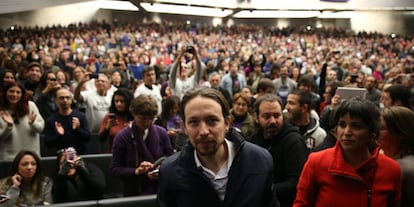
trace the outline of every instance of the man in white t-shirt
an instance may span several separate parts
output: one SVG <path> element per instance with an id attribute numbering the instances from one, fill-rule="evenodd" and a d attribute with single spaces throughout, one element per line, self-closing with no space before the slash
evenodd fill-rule
<path id="1" fill-rule="evenodd" d="M 109 90 L 110 86 L 108 78 L 105 74 L 100 73 L 97 79 L 95 79 L 95 84 L 96 90 L 88 90 L 80 92 L 79 101 L 85 104 L 86 108 L 85 113 L 92 133 L 98 133 L 100 126 L 105 115 L 109 112 L 109 108 L 111 104 L 111 100 L 113 95 L 113 91 Z"/>
<path id="2" fill-rule="evenodd" d="M 199 83 L 202 77 L 202 73 L 203 65 L 200 60 L 196 49 L 192 46 L 182 46 L 178 56 L 173 64 L 172 64 L 170 73 L 169 86 L 173 92 L 173 94 L 177 96 L 181 99 L 188 90 L 199 86 Z M 189 77 L 189 71 L 191 64 L 188 64 L 184 61 L 182 61 L 183 57 L 186 53 L 192 55 L 195 61 L 195 73 Z"/>
<path id="3" fill-rule="evenodd" d="M 134 93 L 134 97 L 137 97 L 142 94 L 147 95 L 149 95 L 155 99 L 157 103 L 158 109 L 158 115 L 162 114 L 161 113 L 162 107 L 162 98 L 161 94 L 160 89 L 156 84 L 155 86 L 156 80 L 156 75 L 154 67 L 150 66 L 145 66 L 142 71 L 143 83 L 139 85 L 136 89 Z"/>

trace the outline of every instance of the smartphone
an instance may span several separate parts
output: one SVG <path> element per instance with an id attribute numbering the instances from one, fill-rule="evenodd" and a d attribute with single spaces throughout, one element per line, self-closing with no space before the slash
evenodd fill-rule
<path id="1" fill-rule="evenodd" d="M 109 119 L 115 119 L 115 114 L 113 113 L 109 113 L 108 115 Z"/>
<path id="2" fill-rule="evenodd" d="M 76 157 L 76 150 L 72 147 L 70 147 L 66 149 L 65 152 L 66 156 L 66 160 L 70 161 L 74 161 Z"/>
<path id="3" fill-rule="evenodd" d="M 159 169 L 157 169 L 150 171 L 149 174 L 155 174 L 159 173 Z"/>
<path id="4" fill-rule="evenodd" d="M 5 202 L 10 199 L 7 195 L 3 194 L 1 195 L 0 196 L 0 204 Z"/>

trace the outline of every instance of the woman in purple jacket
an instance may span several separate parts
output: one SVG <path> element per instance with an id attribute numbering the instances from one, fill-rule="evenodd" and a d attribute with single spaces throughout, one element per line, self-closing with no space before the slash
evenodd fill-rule
<path id="1" fill-rule="evenodd" d="M 124 196 L 131 196 L 147 194 L 155 194 L 157 190 L 158 173 L 154 171 L 158 168 L 154 162 L 163 157 L 171 155 L 173 151 L 169 137 L 165 129 L 153 123 L 158 111 L 156 101 L 150 96 L 144 95 L 140 95 L 131 102 L 129 109 L 133 115 L 134 119 L 131 126 L 127 127 L 122 130 L 115 136 L 112 149 L 113 155 L 111 166 L 112 175 L 123 178 L 124 184 Z"/>

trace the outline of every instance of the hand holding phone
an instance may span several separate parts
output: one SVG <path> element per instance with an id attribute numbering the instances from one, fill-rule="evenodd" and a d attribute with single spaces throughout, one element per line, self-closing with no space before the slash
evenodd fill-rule
<path id="1" fill-rule="evenodd" d="M 10 199 L 7 195 L 3 194 L 1 195 L 0 196 L 0 204 L 5 202 L 9 200 Z"/>

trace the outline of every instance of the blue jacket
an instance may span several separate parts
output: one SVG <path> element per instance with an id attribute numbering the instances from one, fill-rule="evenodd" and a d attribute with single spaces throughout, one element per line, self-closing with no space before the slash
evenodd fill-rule
<path id="1" fill-rule="evenodd" d="M 235 132 L 227 139 L 235 144 L 236 153 L 231 167 L 229 173 L 229 177 L 224 201 L 220 200 L 212 184 L 196 166 L 194 155 L 194 148 L 188 141 L 182 151 L 166 159 L 162 164 L 160 170 L 159 190 L 157 198 L 158 206 L 163 207 L 195 207 L 193 206 L 202 207 L 222 207 L 274 207 L 278 206 L 276 195 L 272 183 L 272 160 L 271 156 L 266 150 L 245 141 L 240 134 Z"/>

